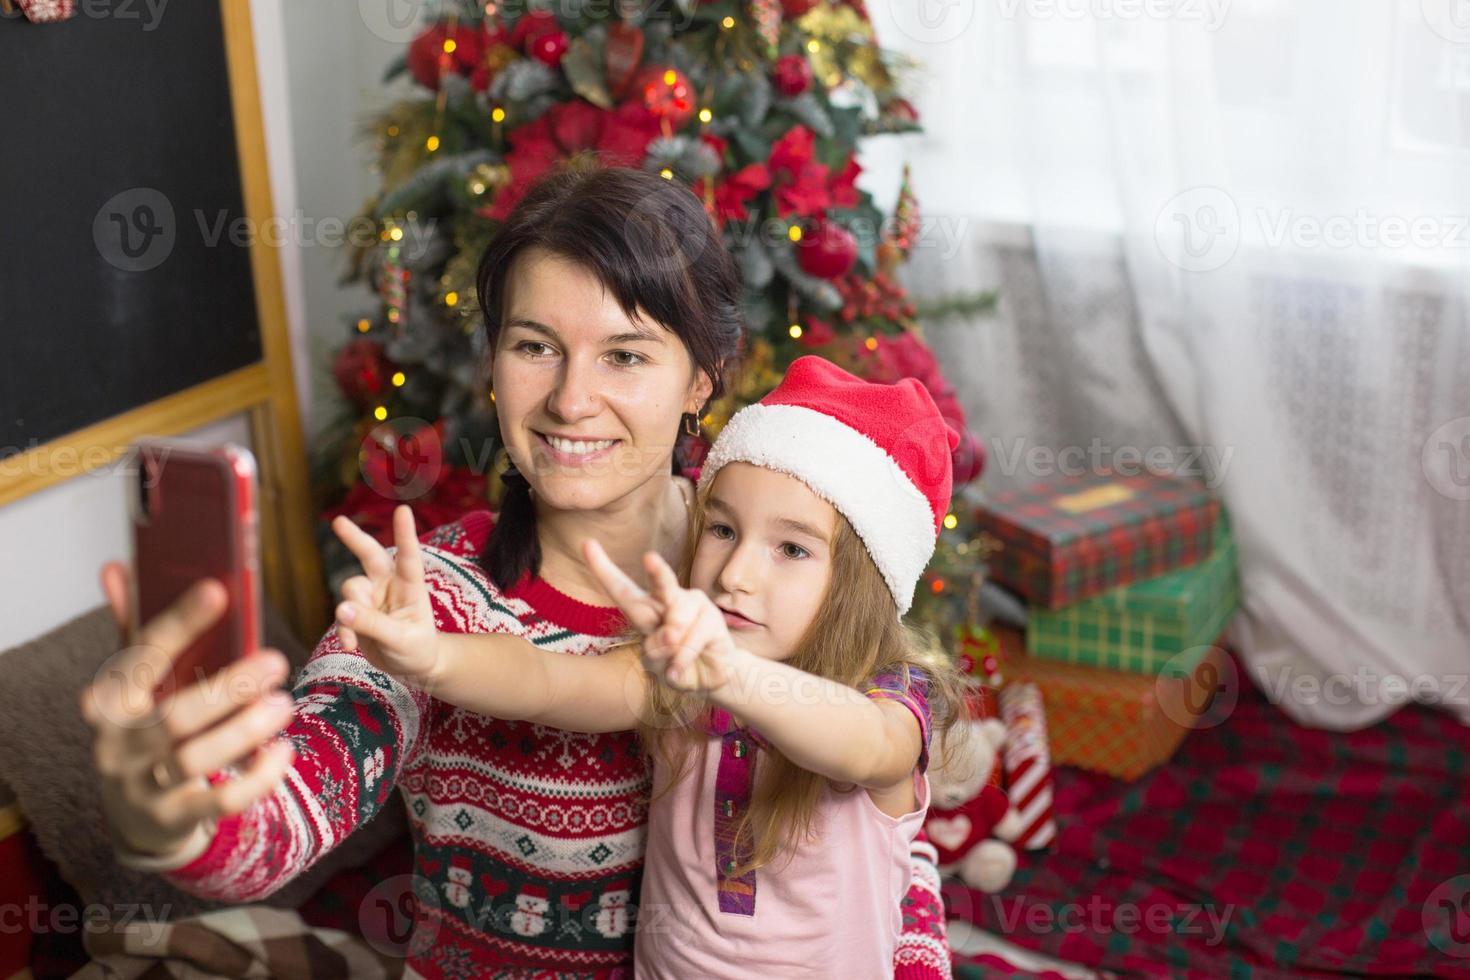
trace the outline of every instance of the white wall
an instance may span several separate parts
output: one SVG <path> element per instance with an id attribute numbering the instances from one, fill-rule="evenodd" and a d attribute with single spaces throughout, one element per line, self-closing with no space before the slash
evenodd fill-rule
<path id="1" fill-rule="evenodd" d="M 279 10 L 280 40 L 276 53 L 283 64 L 272 74 L 282 91 L 270 94 L 268 101 L 288 103 L 289 125 L 271 128 L 272 141 L 290 135 L 290 172 L 306 230 L 326 219 L 349 223 L 378 188 L 378 179 L 370 170 L 375 153 L 371 136 L 361 135 L 368 116 L 397 101 L 392 92 L 403 92 L 401 81 L 390 91 L 380 82 L 386 67 L 416 33 L 411 17 L 423 4 L 396 0 L 356 3 L 256 2 Z M 363 284 L 338 285 L 347 268 L 349 249 L 325 244 L 306 233 L 295 258 L 300 275 L 305 357 L 298 353 L 298 368 L 309 364 L 310 372 L 299 382 L 308 432 L 316 432 L 336 405 L 336 390 L 330 374 L 330 353 L 347 338 L 351 322 L 373 306 L 374 295 Z"/>

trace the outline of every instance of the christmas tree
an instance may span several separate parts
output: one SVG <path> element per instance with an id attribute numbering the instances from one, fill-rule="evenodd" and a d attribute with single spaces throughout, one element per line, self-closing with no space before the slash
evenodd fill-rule
<path id="1" fill-rule="evenodd" d="M 747 364 L 729 393 L 702 421 L 710 439 L 734 410 L 773 389 L 794 357 L 815 352 L 873 381 L 919 377 L 963 439 L 954 455 L 956 491 L 979 474 L 984 459 L 953 390 L 919 333 L 919 323 L 986 309 L 994 294 L 952 297 L 921 311 L 895 278 L 919 231 L 918 205 L 905 168 L 893 215 L 885 215 L 856 184 L 858 141 L 865 136 L 918 131 L 917 113 L 901 92 L 910 63 L 879 47 L 862 0 L 622 0 L 609 4 L 444 4 L 388 73 L 411 76 L 417 91 L 371 122 L 383 187 L 364 212 L 379 233 L 353 256 L 352 276 L 372 282 L 379 302 L 354 321 L 332 367 L 347 408 L 323 433 L 314 460 L 323 524 L 321 540 L 333 586 L 354 570 L 352 558 L 324 525 L 342 512 L 387 543 L 391 536 L 391 508 L 407 501 L 424 529 L 495 501 L 493 452 L 474 459 L 469 447 L 494 447 L 499 434 L 477 370 L 485 355 L 473 284 L 478 258 L 502 221 L 534 182 L 567 158 L 593 154 L 604 163 L 646 168 L 690 185 L 740 263 L 746 288 Z M 680 462 L 697 467 L 706 443 L 685 447 Z M 955 518 L 957 543 L 970 540 Z"/>

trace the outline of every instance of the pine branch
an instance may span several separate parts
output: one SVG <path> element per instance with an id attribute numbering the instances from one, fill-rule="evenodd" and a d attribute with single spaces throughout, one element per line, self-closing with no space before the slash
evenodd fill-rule
<path id="1" fill-rule="evenodd" d="M 954 321 L 967 319 L 992 313 L 998 304 L 999 292 L 993 289 L 974 293 L 956 294 L 916 303 L 915 319 L 927 324 L 945 325 Z"/>

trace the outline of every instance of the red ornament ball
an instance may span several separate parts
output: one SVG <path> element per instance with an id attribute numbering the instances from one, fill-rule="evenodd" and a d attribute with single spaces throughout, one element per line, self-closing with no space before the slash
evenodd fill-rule
<path id="1" fill-rule="evenodd" d="M 781 0 L 784 15 L 787 20 L 801 17 L 818 5 L 822 0 Z"/>
<path id="2" fill-rule="evenodd" d="M 443 435 L 446 420 L 442 418 L 432 425 L 405 417 L 386 421 L 374 427 L 360 445 L 358 457 L 359 469 L 366 485 L 384 499 L 402 502 L 419 498 L 434 488 L 444 468 Z"/>
<path id="3" fill-rule="evenodd" d="M 835 279 L 843 275 L 853 266 L 857 256 L 857 243 L 851 232 L 835 222 L 822 220 L 804 234 L 797 247 L 799 265 L 807 274 L 824 279 Z"/>
<path id="4" fill-rule="evenodd" d="M 550 67 L 554 68 L 558 67 L 569 45 L 568 36 L 564 31 L 559 30 L 539 35 L 529 44 L 530 55 Z"/>
<path id="5" fill-rule="evenodd" d="M 804 56 L 793 54 L 782 56 L 778 61 L 774 69 L 774 80 L 777 88 L 784 96 L 793 97 L 801 94 L 810 88 L 813 78 L 813 73 L 809 62 Z"/>
<path id="6" fill-rule="evenodd" d="M 511 32 L 509 42 L 514 47 L 530 55 L 532 44 L 542 36 L 560 31 L 560 26 L 554 14 L 546 10 L 533 10 L 526 13 L 517 20 Z"/>
<path id="7" fill-rule="evenodd" d="M 917 123 L 919 116 L 917 109 L 907 99 L 895 98 L 883 105 L 883 114 L 902 121 Z"/>
<path id="8" fill-rule="evenodd" d="M 634 89 L 642 99 L 644 105 L 653 115 L 667 120 L 675 129 L 688 120 L 695 112 L 695 97 L 693 87 L 688 78 L 683 72 L 673 67 L 654 66 L 644 70 L 637 78 Z"/>
<path id="9" fill-rule="evenodd" d="M 351 341 L 338 351 L 333 363 L 333 376 L 344 395 L 357 406 L 364 407 L 376 400 L 383 392 L 391 367 L 379 342 L 365 338 L 358 338 Z"/>
<path id="10" fill-rule="evenodd" d="M 960 441 L 952 452 L 953 486 L 959 487 L 969 483 L 980 476 L 984 469 L 986 458 L 986 450 L 983 442 L 968 430 L 960 429 Z"/>

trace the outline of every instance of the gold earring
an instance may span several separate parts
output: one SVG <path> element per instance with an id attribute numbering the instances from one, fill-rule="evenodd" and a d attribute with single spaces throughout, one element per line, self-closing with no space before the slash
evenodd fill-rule
<path id="1" fill-rule="evenodd" d="M 697 437 L 700 433 L 700 422 L 698 416 L 692 413 L 685 413 L 683 416 L 683 432 L 692 437 Z"/>

